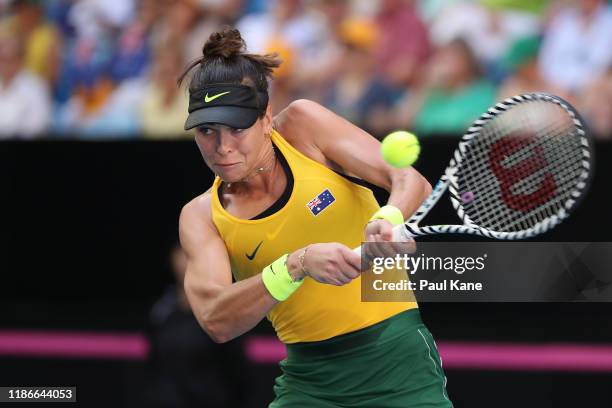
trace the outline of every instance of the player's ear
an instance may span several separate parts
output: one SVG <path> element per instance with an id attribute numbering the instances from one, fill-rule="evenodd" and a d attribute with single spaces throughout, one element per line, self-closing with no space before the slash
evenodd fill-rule
<path id="1" fill-rule="evenodd" d="M 272 133 L 273 127 L 273 119 L 271 105 L 269 102 L 264 115 L 262 118 L 262 123 L 264 131 L 264 134 L 269 135 Z"/>

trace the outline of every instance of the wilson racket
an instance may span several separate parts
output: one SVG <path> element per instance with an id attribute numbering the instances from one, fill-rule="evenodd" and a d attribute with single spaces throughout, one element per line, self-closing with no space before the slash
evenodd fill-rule
<path id="1" fill-rule="evenodd" d="M 504 240 L 525 239 L 549 231 L 570 215 L 586 192 L 592 169 L 592 144 L 578 112 L 568 103 L 559 97 L 542 93 L 529 93 L 509 98 L 492 107 L 473 123 L 462 138 L 448 166 L 429 197 L 406 223 L 394 228 L 394 241 L 401 241 L 410 237 L 448 233 L 469 234 Z M 454 208 L 462 224 L 419 226 L 420 222 L 447 190 Z"/>

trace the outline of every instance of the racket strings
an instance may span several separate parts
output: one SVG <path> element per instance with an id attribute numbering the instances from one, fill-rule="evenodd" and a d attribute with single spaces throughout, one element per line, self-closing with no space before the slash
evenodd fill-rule
<path id="1" fill-rule="evenodd" d="M 563 209 L 580 175 L 582 167 L 579 158 L 571 156 L 581 152 L 574 147 L 565 151 L 560 150 L 553 155 L 554 159 L 550 162 L 548 168 L 539 172 L 542 174 L 547 171 L 555 175 L 556 191 L 561 192 L 557 199 L 549 201 L 538 208 L 538 211 L 524 215 L 513 220 L 508 218 L 508 228 L 515 228 L 524 229 L 532 227 L 533 225 L 553 216 Z M 550 192 L 554 195 L 554 190 Z M 567 145 L 563 144 L 560 147 Z"/>
<path id="2" fill-rule="evenodd" d="M 525 194 L 533 192 L 541 183 L 543 174 L 549 171 L 548 167 L 535 172 L 523 180 L 518 182 L 512 189 L 514 194 Z M 581 170 L 581 166 L 578 162 L 574 162 L 572 168 L 568 168 L 566 172 L 561 174 L 559 178 L 560 184 L 559 189 L 564 190 L 572 187 L 572 183 Z M 500 211 L 498 208 L 493 208 L 490 204 L 494 204 L 489 197 L 489 204 L 482 207 L 489 209 L 488 213 L 480 213 L 480 219 L 490 218 Z M 549 163 L 550 167 L 560 166 L 565 164 L 565 157 L 557 154 L 554 162 Z M 481 190 L 489 190 L 497 186 L 495 179 L 491 178 L 488 183 L 481 185 Z M 546 211 L 549 207 L 541 207 L 542 211 Z M 556 169 L 552 169 L 552 173 L 559 173 Z M 470 208 L 469 203 L 464 209 Z M 552 204 L 563 204 L 555 202 Z"/>
<path id="3" fill-rule="evenodd" d="M 549 170 L 547 168 L 543 168 L 536 171 L 531 174 L 524 179 L 518 182 L 513 188 L 518 193 L 527 193 L 529 189 L 535 187 L 535 185 L 539 184 L 541 175 Z M 482 188 L 492 187 L 496 187 L 499 182 L 494 178 L 488 178 L 487 182 L 479 184 Z M 549 163 L 549 167 L 555 164 L 564 163 L 565 158 L 558 155 L 556 155 L 554 162 Z M 516 161 L 520 163 L 525 157 L 528 157 L 528 155 L 524 155 L 521 159 Z M 469 180 L 475 178 L 467 176 L 466 180 L 470 185 Z M 580 169 L 580 165 L 576 163 L 576 167 Z M 519 187 L 524 184 L 528 184 L 521 188 Z"/>
<path id="4" fill-rule="evenodd" d="M 562 108 L 551 102 L 535 101 L 514 106 L 486 123 L 479 135 L 470 141 L 457 173 L 458 192 L 461 200 L 464 193 L 469 192 L 474 196 L 473 202 L 463 202 L 463 209 L 473 223 L 492 230 L 513 232 L 527 229 L 556 215 L 570 199 L 571 193 L 583 174 L 581 139 L 577 128 L 569 114 Z"/>
<path id="5" fill-rule="evenodd" d="M 554 143 L 552 147 L 559 151 L 555 151 L 550 155 L 553 159 L 549 161 L 547 166 L 534 171 L 522 180 L 518 181 L 512 188 L 517 194 L 526 194 L 531 192 L 536 189 L 541 181 L 542 175 L 548 172 L 558 173 L 550 169 L 557 166 L 562 166 L 566 164 L 565 159 L 571 151 L 564 152 L 559 150 L 564 146 Z M 520 156 L 513 166 L 510 162 L 509 167 L 519 166 L 522 166 L 526 159 L 533 156 L 531 149 L 522 149 Z M 549 142 L 546 138 L 542 138 L 532 145 L 536 147 L 543 147 L 544 144 Z M 581 166 L 577 163 L 575 163 L 578 168 Z"/>
<path id="6" fill-rule="evenodd" d="M 500 194 L 494 190 L 493 194 L 486 194 L 487 202 L 482 209 L 478 211 L 479 225 L 485 222 L 489 223 L 489 228 L 496 230 L 513 231 L 532 227 L 536 223 L 540 222 L 558 212 L 563 203 L 560 201 L 550 201 L 546 204 L 539 207 L 539 213 L 532 211 L 525 214 L 519 213 L 519 217 L 511 211 L 502 211 L 496 198 L 495 194 Z M 520 193 L 530 193 L 535 185 L 541 183 L 542 174 L 550 169 L 547 168 L 529 177 L 532 186 L 526 185 L 521 189 L 517 189 L 514 185 L 514 190 L 519 190 Z M 528 206 L 530 203 L 525 199 L 515 200 L 515 206 Z M 553 190 L 550 186 L 548 189 L 543 189 L 542 194 L 553 194 Z M 558 189 L 565 190 L 565 186 L 558 186 Z M 556 164 L 563 163 L 563 160 L 558 160 Z M 511 194 L 517 194 L 517 191 L 512 191 Z M 488 187 L 496 187 L 493 183 Z M 480 206 L 472 206 L 477 209 Z M 553 163 L 548 164 L 553 166 Z"/>
<path id="7" fill-rule="evenodd" d="M 509 230 L 528 228 L 534 223 L 539 222 L 557 212 L 560 208 L 561 202 L 550 201 L 547 205 L 540 205 L 539 209 L 540 213 L 529 212 L 517 218 L 516 215 L 509 211 L 504 212 L 500 210 L 498 206 L 487 211 L 479 211 L 480 222 L 488 221 L 490 228 L 497 230 Z M 533 193 L 537 182 L 538 187 L 542 181 L 544 170 L 537 172 L 531 176 L 518 188 L 515 186 L 510 187 L 510 194 L 514 195 L 518 195 L 519 199 L 514 196 L 514 206 L 525 208 L 530 204 L 526 196 L 521 198 L 521 194 Z M 544 187 L 539 193 L 543 195 L 553 195 L 554 191 L 555 185 Z M 487 194 L 488 207 L 496 204 L 495 195 Z M 558 187 L 563 190 L 563 186 Z"/>

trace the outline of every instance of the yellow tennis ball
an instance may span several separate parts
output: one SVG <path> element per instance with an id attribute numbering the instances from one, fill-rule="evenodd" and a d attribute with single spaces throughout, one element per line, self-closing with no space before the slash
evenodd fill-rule
<path id="1" fill-rule="evenodd" d="M 381 147 L 381 153 L 385 162 L 394 167 L 400 168 L 409 166 L 415 163 L 419 156 L 420 152 L 420 145 L 416 136 L 410 132 L 404 131 L 394 131 L 386 136 L 382 142 Z"/>

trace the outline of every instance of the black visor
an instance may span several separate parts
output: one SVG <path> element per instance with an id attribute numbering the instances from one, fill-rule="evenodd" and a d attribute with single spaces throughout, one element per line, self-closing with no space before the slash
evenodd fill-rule
<path id="1" fill-rule="evenodd" d="M 256 121 L 260 114 L 267 107 L 268 99 L 267 93 L 258 92 L 250 86 L 237 84 L 214 84 L 190 93 L 190 98 L 188 110 L 189 114 L 184 127 L 187 130 L 207 124 L 219 124 L 238 129 L 250 128 Z"/>

